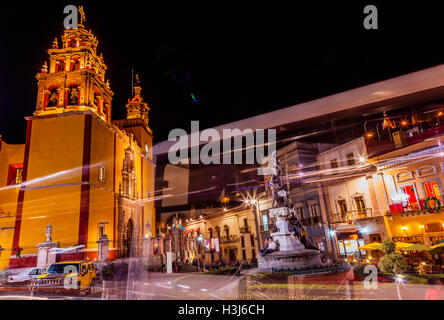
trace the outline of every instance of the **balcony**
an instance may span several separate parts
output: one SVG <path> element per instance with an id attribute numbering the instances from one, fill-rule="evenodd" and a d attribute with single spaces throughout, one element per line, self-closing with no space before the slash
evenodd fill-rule
<path id="1" fill-rule="evenodd" d="M 408 204 L 403 205 L 402 203 L 393 203 L 389 205 L 390 210 L 391 214 L 404 214 L 402 213 L 413 215 L 420 215 L 428 213 L 425 207 L 425 199 L 419 199 L 419 201 Z M 440 209 L 434 213 L 440 213 L 444 212 L 444 208 Z M 442 195 L 439 199 L 442 204 L 444 200 L 444 198 Z"/>
<path id="2" fill-rule="evenodd" d="M 251 226 L 247 226 L 243 227 L 240 227 L 240 233 L 242 234 L 249 233 L 251 232 L 250 227 Z"/>
<path id="3" fill-rule="evenodd" d="M 366 219 L 374 217 L 372 208 L 366 208 L 362 210 L 354 210 L 343 213 L 335 213 L 331 215 L 331 222 L 334 223 L 347 223 L 346 217 L 351 217 L 355 220 Z"/>
<path id="4" fill-rule="evenodd" d="M 220 243 L 230 243 L 237 242 L 239 241 L 239 237 L 236 235 L 229 235 L 231 236 L 226 237 L 228 236 L 222 237 L 220 239 Z"/>

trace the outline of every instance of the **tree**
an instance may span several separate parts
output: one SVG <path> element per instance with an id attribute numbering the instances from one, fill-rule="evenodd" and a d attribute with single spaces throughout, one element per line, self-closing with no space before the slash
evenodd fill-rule
<path id="1" fill-rule="evenodd" d="M 396 244 L 391 240 L 389 239 L 383 242 L 383 251 L 385 255 L 379 260 L 378 265 L 379 268 L 382 272 L 395 274 L 404 272 L 408 267 L 406 262 L 404 258 L 400 253 L 396 252 Z"/>
<path id="2" fill-rule="evenodd" d="M 401 293 L 399 285 L 399 280 L 396 274 L 405 271 L 407 268 L 407 264 L 403 257 L 400 253 L 396 252 L 396 244 L 391 240 L 389 239 L 383 242 L 383 251 L 385 255 L 378 261 L 378 265 L 379 269 L 383 272 L 389 273 L 393 273 L 395 277 L 395 282 L 398 296 L 399 300 L 402 300 Z"/>

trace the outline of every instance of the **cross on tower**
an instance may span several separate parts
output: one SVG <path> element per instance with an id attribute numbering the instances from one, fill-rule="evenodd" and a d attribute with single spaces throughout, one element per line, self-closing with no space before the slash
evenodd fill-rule
<path id="1" fill-rule="evenodd" d="M 83 25 L 83 22 L 86 21 L 86 16 L 84 11 L 83 6 L 79 6 L 78 9 L 79 14 L 80 12 L 80 24 Z"/>

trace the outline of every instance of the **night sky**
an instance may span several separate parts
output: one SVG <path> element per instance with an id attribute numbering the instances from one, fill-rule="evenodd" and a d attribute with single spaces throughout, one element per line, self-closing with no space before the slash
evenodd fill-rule
<path id="1" fill-rule="evenodd" d="M 93 1 L 79 2 L 62 1 L 2 4 L 0 67 L 0 133 L 8 143 L 24 143 L 26 126 L 24 118 L 35 111 L 37 84 L 35 76 L 48 56 L 47 51 L 56 35 L 60 38 L 63 31 L 63 7 L 69 4 L 84 4 L 87 20 L 85 24 L 99 38 L 99 48 L 108 66 L 107 77 L 115 94 L 113 101 L 113 119 L 125 118 L 125 105 L 131 93 L 131 68 L 141 76 L 144 97 L 151 107 L 150 122 L 156 143 L 166 139 L 172 128 L 184 128 L 189 132 L 190 120 L 201 120 L 201 128 L 214 126 L 267 112 L 414 71 L 444 63 L 444 26 L 441 9 L 433 2 L 427 4 L 423 1 L 421 7 L 399 3 L 390 7 L 385 3 L 373 2 L 379 9 L 379 30 L 366 31 L 362 26 L 364 5 L 371 3 L 354 1 L 349 4 L 325 4 L 319 1 L 302 7 L 297 0 L 288 3 L 256 2 L 247 3 L 206 1 L 206 5 L 188 1 L 179 6 L 170 1 L 121 1 Z"/>

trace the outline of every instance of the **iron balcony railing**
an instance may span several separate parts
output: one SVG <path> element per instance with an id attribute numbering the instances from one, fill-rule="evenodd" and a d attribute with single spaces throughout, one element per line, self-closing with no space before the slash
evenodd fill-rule
<path id="1" fill-rule="evenodd" d="M 331 215 L 333 224 L 334 223 L 346 223 L 348 219 L 349 220 L 351 219 L 356 220 L 365 219 L 374 217 L 372 208 L 366 208 L 362 210 L 354 210 L 343 213 L 335 213 Z"/>

